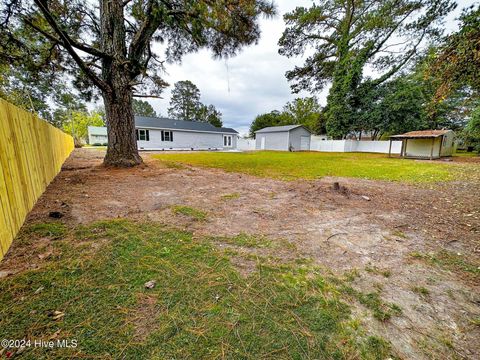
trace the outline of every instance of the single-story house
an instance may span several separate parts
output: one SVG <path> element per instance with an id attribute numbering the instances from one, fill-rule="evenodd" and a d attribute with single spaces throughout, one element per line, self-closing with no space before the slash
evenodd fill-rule
<path id="1" fill-rule="evenodd" d="M 407 158 L 434 159 L 452 155 L 454 147 L 454 132 L 451 130 L 423 130 L 421 131 L 412 131 L 404 134 L 391 136 L 390 139 L 390 150 L 391 148 L 391 142 L 395 140 L 402 141 L 402 147 L 400 153 L 401 156 Z"/>
<path id="2" fill-rule="evenodd" d="M 105 127 L 92 126 L 88 126 L 88 143 L 91 145 L 103 145 L 107 144 L 108 140 L 107 132 L 107 128 Z"/>
<path id="3" fill-rule="evenodd" d="M 220 128 L 204 122 L 187 121 L 163 118 L 135 116 L 135 123 L 138 148 L 141 150 L 231 150 L 237 148 L 237 144 L 238 132 L 231 128 Z"/>
<path id="4" fill-rule="evenodd" d="M 237 144 L 238 132 L 231 128 L 220 128 L 204 122 L 186 121 L 164 118 L 135 116 L 135 125 L 138 150 L 232 150 L 237 148 Z M 103 128 L 106 136 L 107 129 Z"/>
<path id="5" fill-rule="evenodd" d="M 264 128 L 255 132 L 256 136 L 256 141 L 255 148 L 258 150 L 269 150 L 292 151 L 306 151 L 310 150 L 311 132 L 305 127 L 301 125 L 288 125 L 286 126 L 276 126 Z"/>

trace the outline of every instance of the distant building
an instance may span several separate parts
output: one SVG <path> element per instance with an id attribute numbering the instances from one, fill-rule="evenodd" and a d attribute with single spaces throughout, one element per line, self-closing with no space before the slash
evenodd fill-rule
<path id="1" fill-rule="evenodd" d="M 88 126 L 88 143 L 91 145 L 106 145 L 108 141 L 107 131 L 107 127 Z"/>
<path id="2" fill-rule="evenodd" d="M 421 131 L 414 131 L 399 135 L 390 136 L 390 150 L 391 148 L 391 142 L 397 140 L 402 142 L 402 147 L 400 153 L 401 156 L 407 158 L 434 159 L 447 156 L 451 156 L 453 154 L 454 142 L 454 132 L 451 130 L 425 130 Z"/>
<path id="3" fill-rule="evenodd" d="M 256 144 L 255 148 L 258 150 L 269 150 L 292 151 L 310 151 L 311 132 L 305 127 L 301 125 L 288 125 L 286 126 L 277 126 L 264 128 L 255 132 L 256 136 Z"/>

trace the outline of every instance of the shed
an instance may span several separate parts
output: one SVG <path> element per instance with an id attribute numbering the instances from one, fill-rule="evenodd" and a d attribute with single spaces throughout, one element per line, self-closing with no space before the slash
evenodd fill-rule
<path id="1" fill-rule="evenodd" d="M 105 127 L 92 126 L 88 126 L 87 131 L 88 129 L 88 143 L 91 145 L 106 145 L 108 141 L 107 130 L 107 128 Z"/>
<path id="2" fill-rule="evenodd" d="M 391 147 L 392 141 L 397 140 L 402 141 L 402 147 L 400 153 L 401 157 L 407 158 L 432 159 L 449 156 L 453 155 L 453 148 L 454 132 L 451 130 L 423 130 L 421 131 L 412 131 L 404 134 L 391 136 L 390 140 L 389 157 L 391 154 Z"/>
<path id="3" fill-rule="evenodd" d="M 305 127 L 301 125 L 289 125 L 285 126 L 277 126 L 264 128 L 255 132 L 256 138 L 255 148 L 258 150 L 269 150 L 292 151 L 309 151 L 310 149 L 311 132 Z"/>

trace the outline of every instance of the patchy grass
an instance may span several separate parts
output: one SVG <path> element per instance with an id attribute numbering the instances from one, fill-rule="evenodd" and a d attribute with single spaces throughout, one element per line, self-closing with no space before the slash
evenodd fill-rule
<path id="1" fill-rule="evenodd" d="M 305 152 L 297 153 L 263 151 L 259 152 L 237 153 L 206 152 L 198 153 L 178 153 L 153 155 L 153 157 L 166 162 L 181 162 L 189 165 L 219 168 L 232 172 L 240 172 L 263 177 L 271 177 L 284 180 L 307 179 L 316 179 L 326 176 L 333 176 L 400 181 L 418 183 L 424 183 L 455 180 L 458 172 L 467 175 L 474 172 L 478 174 L 480 170 L 471 164 L 449 164 L 442 162 L 429 162 L 406 159 L 390 158 L 383 154 L 355 153 L 335 153 Z M 469 171 L 459 171 L 460 168 Z"/>
<path id="2" fill-rule="evenodd" d="M 443 250 L 434 254 L 430 254 L 415 252 L 410 253 L 411 257 L 422 260 L 432 265 L 435 265 L 442 268 L 462 274 L 468 278 L 475 280 L 480 280 L 480 263 L 475 264 L 466 259 L 464 255 L 454 253 L 446 250 Z"/>
<path id="3" fill-rule="evenodd" d="M 56 238 L 62 237 L 66 232 L 66 227 L 63 223 L 55 222 L 48 222 L 44 223 L 36 223 L 31 225 L 27 227 L 26 232 L 37 235 L 41 237 L 45 237 Z"/>
<path id="4" fill-rule="evenodd" d="M 476 157 L 480 156 L 479 153 L 475 152 L 468 152 L 465 150 L 457 150 L 453 155 L 453 157 Z"/>
<path id="5" fill-rule="evenodd" d="M 232 200 L 240 198 L 241 194 L 237 192 L 233 192 L 235 193 L 225 194 L 220 197 L 224 200 Z"/>
<path id="6" fill-rule="evenodd" d="M 405 239 L 407 238 L 407 236 L 403 231 L 399 230 L 394 230 L 392 233 L 392 235 L 400 238 Z"/>
<path id="7" fill-rule="evenodd" d="M 267 237 L 259 235 L 254 235 L 242 233 L 233 237 L 215 237 L 211 239 L 216 242 L 220 242 L 246 248 L 279 248 L 296 249 L 295 245 L 289 242 L 285 239 L 279 239 L 273 240 Z"/>
<path id="8" fill-rule="evenodd" d="M 53 260 L 49 260 L 39 269 L 26 271 L 0 280 L 0 339 L 77 339 L 78 348 L 27 348 L 22 356 L 29 359 L 55 358 L 140 359 L 158 358 L 233 359 L 285 358 L 345 359 L 384 359 L 395 356 L 387 342 L 362 330 L 361 320 L 353 318 L 343 287 L 345 280 L 324 277 L 316 268 L 302 264 L 267 264 L 260 262 L 256 271 L 247 278 L 241 277 L 224 254 L 216 250 L 208 240 L 194 238 L 190 233 L 168 229 L 158 224 L 111 220 L 69 230 L 53 244 L 60 254 Z M 372 309 L 383 306 L 379 296 L 367 294 L 362 302 Z M 144 283 L 151 280 L 157 281 L 154 289 L 145 289 Z M 56 320 L 51 315 L 55 311 L 66 314 Z M 95 247 L 96 251 L 85 251 L 88 246 Z M 360 292 L 349 291 L 361 299 Z"/>
<path id="9" fill-rule="evenodd" d="M 393 303 L 387 303 L 382 300 L 379 291 L 375 292 L 368 293 L 364 293 L 357 290 L 350 286 L 341 286 L 344 293 L 353 297 L 354 298 L 367 308 L 371 310 L 373 315 L 377 320 L 381 321 L 385 321 L 389 320 L 393 316 L 399 316 L 402 312 L 401 308 L 397 305 Z"/>
<path id="10" fill-rule="evenodd" d="M 369 265 L 365 267 L 365 271 L 376 274 L 381 275 L 387 278 L 389 278 L 392 274 L 390 270 L 388 269 L 383 269 L 379 268 L 376 266 L 371 266 Z"/>
<path id="11" fill-rule="evenodd" d="M 205 221 L 207 218 L 207 213 L 203 211 L 192 207 L 181 205 L 175 205 L 171 207 L 174 214 L 180 214 L 188 217 L 194 220 L 199 221 Z"/>
<path id="12" fill-rule="evenodd" d="M 413 286 L 412 289 L 412 291 L 420 295 L 425 297 L 429 295 L 430 293 L 430 291 L 426 288 L 422 286 Z"/>

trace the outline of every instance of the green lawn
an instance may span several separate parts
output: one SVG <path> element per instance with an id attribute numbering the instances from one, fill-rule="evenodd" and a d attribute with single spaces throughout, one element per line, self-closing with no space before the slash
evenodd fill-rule
<path id="1" fill-rule="evenodd" d="M 306 179 L 316 179 L 325 176 L 332 176 L 415 182 L 429 182 L 454 180 L 458 174 L 463 173 L 462 165 L 437 162 L 418 161 L 407 159 L 389 158 L 383 154 L 351 153 L 331 153 L 309 152 L 296 153 L 264 151 L 260 152 L 234 153 L 212 152 L 182 153 L 167 153 L 153 156 L 168 163 L 183 163 L 192 165 L 219 168 L 232 172 L 241 172 L 258 176 L 278 178 L 283 180 Z"/>
<path id="2" fill-rule="evenodd" d="M 402 314 L 397 305 L 382 301 L 380 292 L 361 293 L 350 285 L 358 274 L 347 274 L 341 277 L 334 276 L 313 266 L 306 260 L 289 263 L 231 251 L 220 252 L 214 245 L 215 241 L 246 244 L 250 247 L 270 247 L 272 243 L 263 238 L 256 239 L 243 235 L 230 239 L 193 237 L 191 233 L 169 229 L 159 224 L 112 220 L 71 229 L 55 222 L 25 227 L 15 243 L 19 246 L 31 249 L 32 244 L 51 236 L 54 251 L 41 266 L 0 280 L 0 339 L 77 340 L 78 346 L 71 349 L 27 347 L 21 357 L 27 359 L 65 358 L 132 359 L 383 359 L 394 357 L 390 344 L 381 338 L 367 333 L 352 311 L 352 303 L 356 303 L 379 322 Z M 231 256 L 250 256 L 256 263 L 256 270 L 247 277 L 240 276 L 230 261 Z M 154 288 L 146 290 L 144 283 L 151 280 L 157 281 Z M 32 258 L 37 259 L 45 250 L 38 247 Z"/>
<path id="3" fill-rule="evenodd" d="M 464 150 L 457 150 L 453 156 L 456 157 L 479 157 L 480 155 L 476 152 L 468 152 Z"/>

